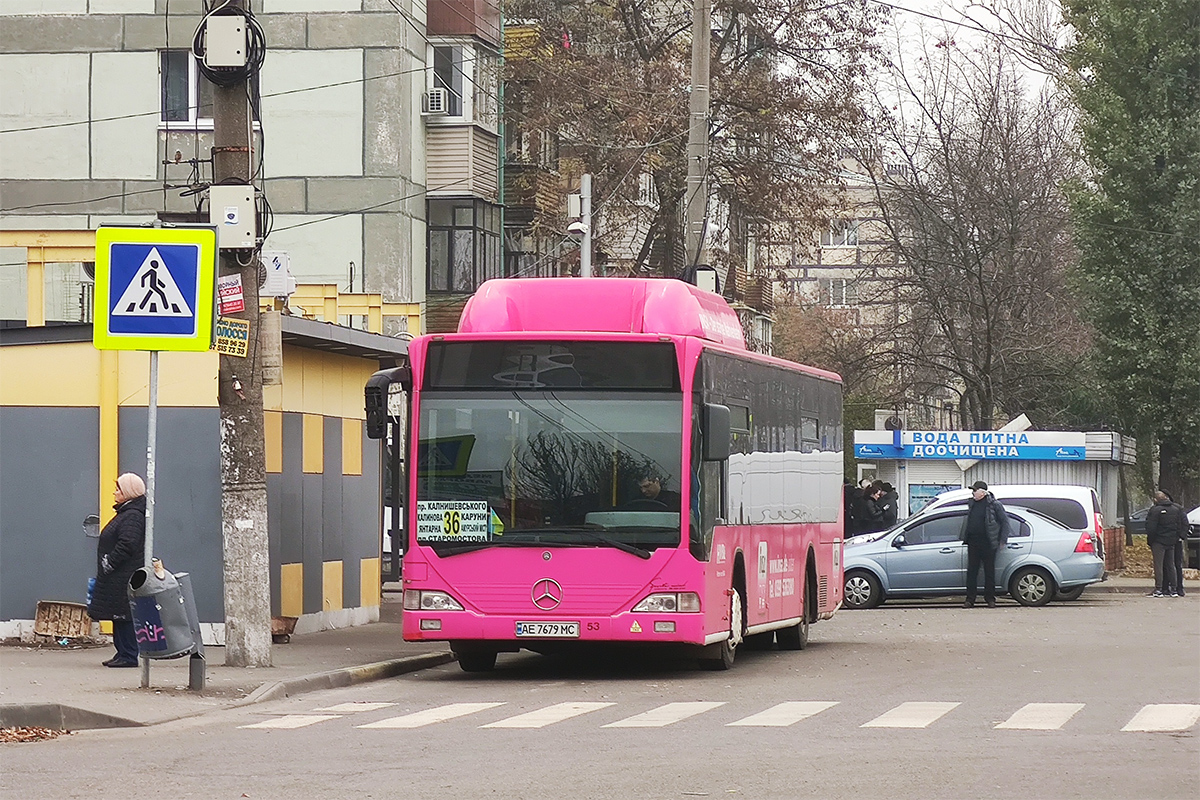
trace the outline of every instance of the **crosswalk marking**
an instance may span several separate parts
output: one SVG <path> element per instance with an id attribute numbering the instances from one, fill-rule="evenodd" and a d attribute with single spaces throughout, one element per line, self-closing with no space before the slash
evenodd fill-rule
<path id="1" fill-rule="evenodd" d="M 480 726 L 484 728 L 539 728 L 584 714 L 614 705 L 612 702 L 565 702 Z"/>
<path id="2" fill-rule="evenodd" d="M 663 727 L 726 704 L 722 702 L 676 702 L 664 705 L 652 710 L 602 726 L 608 728 L 639 727 Z"/>
<path id="3" fill-rule="evenodd" d="M 779 727 L 785 727 L 812 716 L 834 706 L 837 702 L 813 701 L 792 701 L 784 702 L 758 713 L 740 720 L 730 723 L 726 726 Z"/>
<path id="4" fill-rule="evenodd" d="M 278 718 L 248 725 L 239 726 L 240 728 L 261 729 L 294 729 L 311 725 L 327 720 L 340 718 L 340 715 L 286 715 Z"/>
<path id="5" fill-rule="evenodd" d="M 1123 727 L 1121 731 L 1181 731 L 1192 727 L 1200 718 L 1200 705 L 1190 704 L 1153 704 L 1145 706 Z"/>
<path id="6" fill-rule="evenodd" d="M 904 728 L 924 728 L 958 706 L 959 702 L 905 702 L 859 727 Z"/>
<path id="7" fill-rule="evenodd" d="M 1085 706 L 1080 703 L 1029 703 L 1018 710 L 1005 721 L 996 725 L 997 729 L 1046 730 L 1056 730 L 1060 728 Z"/>
<path id="8" fill-rule="evenodd" d="M 456 703 L 406 715 L 386 719 L 356 727 L 371 729 L 416 728 L 475 713 L 503 705 L 503 702 L 485 702 L 483 703 Z"/>
<path id="9" fill-rule="evenodd" d="M 396 703 L 386 702 L 363 702 L 347 702 L 328 707 L 315 709 L 317 712 L 329 712 L 350 713 L 366 711 L 371 711 L 393 706 Z"/>

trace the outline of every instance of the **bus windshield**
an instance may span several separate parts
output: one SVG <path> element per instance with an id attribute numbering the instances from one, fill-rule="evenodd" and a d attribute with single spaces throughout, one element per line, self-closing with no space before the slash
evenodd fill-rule
<path id="1" fill-rule="evenodd" d="M 416 540 L 443 556 L 496 546 L 561 546 L 614 547 L 646 558 L 657 547 L 676 547 L 680 542 L 682 397 L 680 393 L 512 390 L 473 392 L 428 391 L 421 394 L 417 436 Z"/>

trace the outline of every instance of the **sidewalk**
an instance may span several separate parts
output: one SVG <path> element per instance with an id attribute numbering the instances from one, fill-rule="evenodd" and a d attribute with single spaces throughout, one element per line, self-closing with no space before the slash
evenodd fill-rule
<path id="1" fill-rule="evenodd" d="M 266 701 L 308 691 L 380 679 L 452 661 L 446 643 L 411 643 L 402 641 L 399 594 L 385 593 L 379 623 L 291 637 L 290 643 L 272 645 L 272 668 L 236 668 L 224 666 L 224 647 L 207 647 L 206 687 L 201 693 L 188 690 L 189 658 L 150 661 L 150 689 L 140 689 L 141 669 L 106 669 L 100 663 L 114 654 L 111 646 L 74 649 L 17 645 L 0 647 L 0 727 L 23 725 L 73 729 L 149 725 L 245 703 Z"/>
<path id="2" fill-rule="evenodd" d="M 294 637 L 289 644 L 272 645 L 273 667 L 258 669 L 224 667 L 224 648 L 207 648 L 207 685 L 203 692 L 188 691 L 188 658 L 151 662 L 151 689 L 140 689 L 141 669 L 107 669 L 99 663 L 113 654 L 111 646 L 82 649 L 35 648 L 24 646 L 0 646 L 0 727 L 23 725 L 73 729 L 149 725 L 235 705 L 271 700 L 315 690 L 380 679 L 449 662 L 452 658 L 446 643 L 407 643 L 401 637 L 399 593 L 385 593 L 379 623 Z M 1144 594 L 1154 588 L 1151 578 L 1115 576 L 1087 588 L 1086 593 Z M 1189 592 L 1200 591 L 1200 585 L 1190 579 L 1184 583 Z"/>

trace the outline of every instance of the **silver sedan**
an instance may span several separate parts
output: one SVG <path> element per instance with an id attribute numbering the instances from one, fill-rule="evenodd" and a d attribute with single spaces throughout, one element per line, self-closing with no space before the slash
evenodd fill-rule
<path id="1" fill-rule="evenodd" d="M 915 516 L 886 531 L 846 539 L 844 551 L 846 608 L 872 608 L 891 597 L 922 597 L 962 595 L 966 593 L 967 546 L 960 540 L 967 513 L 966 508 L 951 508 Z M 1057 595 L 1074 599 L 1085 586 L 1103 579 L 1104 562 L 1097 554 L 1093 532 L 1070 530 L 1052 519 L 1029 509 L 1009 507 L 1010 531 L 1008 542 L 997 554 L 995 575 L 998 595 L 1006 592 L 1024 606 L 1042 606 Z"/>

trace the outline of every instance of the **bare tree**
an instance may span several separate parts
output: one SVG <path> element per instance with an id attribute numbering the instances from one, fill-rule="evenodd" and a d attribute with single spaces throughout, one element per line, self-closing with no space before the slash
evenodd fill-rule
<path id="1" fill-rule="evenodd" d="M 512 130 L 554 133 L 581 171 L 592 172 L 594 205 L 621 222 L 595 241 L 601 250 L 618 240 L 635 254 L 633 268 L 656 274 L 675 274 L 682 264 L 683 236 L 681 205 L 685 194 L 691 11 L 690 0 L 599 0 L 589 3 L 564 3 L 557 0 L 509 0 L 504 10 L 508 21 L 531 20 L 521 57 L 506 61 L 506 125 Z M 812 189 L 836 178 L 838 152 L 862 118 L 861 90 L 875 52 L 873 41 L 880 8 L 864 0 L 813 3 L 788 0 L 715 0 L 712 50 L 709 185 L 741 217 L 767 222 L 787 217 L 815 222 L 826 199 Z M 640 241 L 627 242 L 629 226 L 643 231 Z"/>
<path id="2" fill-rule="evenodd" d="M 890 162 L 892 169 L 873 169 L 878 202 L 897 264 L 891 280 L 883 282 L 901 312 L 895 331 L 895 356 L 911 380 L 914 394 L 947 389 L 959 394 L 962 423 L 978 429 L 991 429 L 999 417 L 1032 411 L 1036 422 L 1051 423 L 1062 413 L 1062 387 L 1088 345 L 1087 327 L 1080 323 L 1066 284 L 1066 269 L 1075 257 L 1062 185 L 1078 166 L 1070 112 L 1049 89 L 1033 96 L 1024 87 L 1013 57 L 998 46 L 969 50 L 946 38 L 934 42 L 917 60 L 896 64 L 897 98 L 881 98 L 878 131 L 886 149 L 875 162 Z"/>

